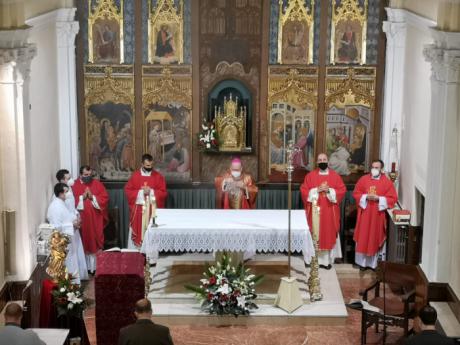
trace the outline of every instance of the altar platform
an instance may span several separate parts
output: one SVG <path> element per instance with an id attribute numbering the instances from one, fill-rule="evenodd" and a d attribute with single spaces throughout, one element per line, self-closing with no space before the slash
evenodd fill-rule
<path id="1" fill-rule="evenodd" d="M 292 261 L 291 275 L 297 278 L 305 304 L 291 314 L 273 305 L 280 282 L 280 278 L 287 275 L 287 256 L 280 254 L 258 254 L 245 264 L 255 275 L 262 274 L 266 277 L 263 282 L 256 287 L 258 309 L 253 311 L 250 316 L 239 317 L 210 315 L 202 311 L 192 292 L 187 291 L 183 285 L 190 284 L 199 285 L 206 262 L 214 262 L 214 254 L 183 254 L 181 255 L 164 255 L 160 256 L 157 266 L 150 269 L 153 280 L 148 297 L 152 302 L 154 318 L 159 323 L 167 325 L 212 325 L 216 326 L 231 325 L 256 325 L 260 324 L 285 325 L 344 325 L 348 315 L 335 269 L 330 270 L 320 269 L 321 288 L 324 296 L 322 301 L 311 303 L 309 297 L 306 284 L 308 275 L 301 255 L 293 256 Z"/>

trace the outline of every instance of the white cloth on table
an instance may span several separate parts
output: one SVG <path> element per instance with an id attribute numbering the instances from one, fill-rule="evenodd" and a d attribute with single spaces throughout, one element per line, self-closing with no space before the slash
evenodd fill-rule
<path id="1" fill-rule="evenodd" d="M 48 208 L 47 215 L 48 222 L 59 231 L 69 236 L 70 238 L 70 242 L 68 246 L 68 251 L 66 259 L 66 265 L 68 272 L 75 276 L 75 281 L 78 285 L 81 280 L 88 280 L 87 267 L 83 247 L 79 231 L 74 229 L 73 221 L 77 219 L 76 214 L 70 211 L 63 200 L 59 198 L 53 199 Z"/>
<path id="2" fill-rule="evenodd" d="M 157 258 L 160 251 L 182 252 L 219 251 L 240 251 L 249 253 L 262 252 L 283 252 L 288 250 L 288 210 L 224 210 L 158 209 L 157 227 L 149 227 L 145 234 L 144 240 L 142 244 L 141 252 L 146 254 L 150 259 Z M 305 262 L 309 262 L 314 253 L 314 249 L 304 210 L 292 210 L 291 215 L 291 251 L 303 254 Z"/>

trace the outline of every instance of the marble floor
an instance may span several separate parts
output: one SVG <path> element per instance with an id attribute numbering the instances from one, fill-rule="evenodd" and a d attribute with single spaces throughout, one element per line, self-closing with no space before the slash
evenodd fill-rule
<path id="1" fill-rule="evenodd" d="M 227 325 L 192 322 L 179 314 L 167 320 L 163 316 L 175 310 L 177 314 L 191 313 L 185 306 L 188 302 L 192 303 L 191 297 L 183 289 L 183 285 L 201 277 L 202 267 L 195 261 L 185 257 L 183 261 L 171 258 L 158 265 L 154 272 L 156 283 L 151 288 L 149 296 L 154 303 L 153 308 L 155 313 L 152 320 L 169 325 L 175 345 L 209 345 L 213 344 L 226 345 L 302 345 L 306 344 L 331 345 L 338 344 L 343 345 L 360 344 L 361 312 L 353 310 L 343 310 L 346 314 L 342 322 L 338 324 L 331 324 L 324 319 L 324 324 L 320 321 L 313 324 L 306 322 L 296 322 L 286 317 L 287 322 L 272 322 L 266 319 L 259 323 L 235 324 Z M 336 285 L 330 289 L 331 296 L 339 297 L 346 301 L 352 298 L 359 298 L 359 290 L 368 285 L 374 276 L 372 271 L 361 272 L 350 265 L 344 264 L 335 264 L 335 271 L 320 270 L 322 282 L 331 281 L 331 277 L 335 277 Z M 266 284 L 260 286 L 260 299 L 258 303 L 262 308 L 271 306 L 270 301 L 276 291 L 280 277 L 285 275 L 287 265 L 278 257 L 272 256 L 270 266 L 274 269 L 267 271 L 265 265 L 258 260 L 253 261 L 251 268 L 258 273 L 266 273 Z M 91 345 L 96 345 L 94 301 L 85 312 L 85 322 Z M 386 344 L 398 344 L 402 334 L 399 329 L 390 329 Z M 368 335 L 368 344 L 382 344 L 381 336 L 370 329 Z M 94 298 L 94 281 L 90 280 L 86 288 L 86 293 L 89 298 Z M 299 275 L 303 272 L 298 264 L 293 260 L 293 275 L 298 275 L 301 281 L 306 280 Z M 167 297 L 172 294 L 177 296 L 178 305 L 171 307 L 171 302 Z M 162 310 L 158 305 L 163 304 L 169 304 L 169 309 Z M 278 313 L 283 312 L 276 308 L 272 308 Z M 195 312 L 200 313 L 199 308 L 195 307 Z M 306 291 L 303 291 L 304 298 L 307 298 Z M 300 289 L 305 290 L 301 283 Z"/>

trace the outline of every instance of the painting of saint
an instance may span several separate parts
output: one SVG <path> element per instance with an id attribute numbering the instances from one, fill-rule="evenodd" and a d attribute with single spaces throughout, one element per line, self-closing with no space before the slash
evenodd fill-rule
<path id="1" fill-rule="evenodd" d="M 156 34 L 156 40 L 154 44 L 155 49 L 154 56 L 154 61 L 164 64 L 174 63 L 178 61 L 178 56 L 176 48 L 176 36 L 178 32 L 175 28 L 177 28 L 173 25 L 162 23 L 164 24 L 159 25 L 159 28 Z"/>
<path id="2" fill-rule="evenodd" d="M 185 182 L 190 180 L 191 174 L 191 159 L 190 155 L 191 147 L 190 118 L 190 111 L 181 105 L 175 103 L 165 106 L 154 104 L 150 104 L 145 112 L 145 125 L 144 136 L 145 148 L 153 157 L 155 163 L 155 167 L 164 175 L 167 181 Z"/>
<path id="3" fill-rule="evenodd" d="M 119 25 L 117 21 L 112 19 L 100 19 L 95 22 L 93 26 L 93 37 L 94 63 L 119 63 L 120 58 L 119 29 Z"/>
<path id="4" fill-rule="evenodd" d="M 93 104 L 88 109 L 88 115 L 87 124 L 89 161 L 92 167 L 102 179 L 113 180 L 127 179 L 135 167 L 134 156 L 134 149 L 132 127 L 132 110 L 130 105 L 126 104 L 118 104 L 111 102 L 107 102 L 102 104 Z"/>
<path id="5" fill-rule="evenodd" d="M 359 22 L 355 21 L 342 21 L 337 25 L 336 32 L 336 48 L 335 63 L 359 63 L 361 58 L 361 46 L 362 28 Z"/>
<path id="6" fill-rule="evenodd" d="M 327 113 L 327 130 L 326 143 L 327 153 L 330 157 L 329 161 L 330 167 L 337 171 L 340 175 L 347 175 L 365 170 L 369 160 L 368 134 L 370 126 L 370 116 L 371 112 L 368 107 L 361 105 L 356 105 L 348 106 L 348 105 L 343 108 L 333 106 Z"/>
<path id="7" fill-rule="evenodd" d="M 308 24 L 300 21 L 289 21 L 283 26 L 282 47 L 282 63 L 287 64 L 304 64 L 308 63 L 308 55 L 309 37 L 308 33 L 309 31 Z"/>

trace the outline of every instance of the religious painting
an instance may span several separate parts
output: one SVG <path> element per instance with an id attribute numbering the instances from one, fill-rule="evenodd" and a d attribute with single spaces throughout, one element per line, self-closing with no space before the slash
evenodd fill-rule
<path id="1" fill-rule="evenodd" d="M 364 172 L 369 164 L 369 140 L 371 129 L 371 109 L 365 105 L 356 104 L 354 105 L 346 105 L 343 107 L 332 106 L 327 112 L 326 143 L 326 152 L 329 157 L 329 166 L 341 175 L 349 175 L 352 173 Z"/>
<path id="2" fill-rule="evenodd" d="M 176 7 L 174 0 L 159 0 L 155 8 L 149 10 L 149 63 L 171 64 L 183 62 L 183 46 L 184 42 L 183 35 L 183 1 L 181 0 L 178 7 Z M 149 7 L 152 5 L 149 0 Z"/>
<path id="3" fill-rule="evenodd" d="M 100 66 L 86 65 L 85 70 L 85 128 L 84 132 L 85 154 L 84 162 L 90 165 L 101 179 L 108 180 L 127 180 L 135 168 L 134 118 L 133 113 L 134 106 L 132 66 L 117 67 L 117 73 L 113 72 L 112 67 L 106 67 L 102 71 Z"/>
<path id="4" fill-rule="evenodd" d="M 280 1 L 279 34 L 278 55 L 278 62 L 285 64 L 307 64 L 312 63 L 313 56 L 312 52 L 313 42 L 313 15 L 314 1 L 311 0 L 310 9 L 306 5 L 305 1 L 297 0 L 289 0 L 284 8 L 283 1 Z"/>
<path id="5" fill-rule="evenodd" d="M 337 4 L 337 0 L 334 0 L 333 3 L 331 39 L 331 64 L 365 64 L 366 58 L 366 39 L 367 17 L 367 0 L 362 1 L 364 7 L 360 7 L 360 1 L 342 0 Z"/>
<path id="6" fill-rule="evenodd" d="M 314 132 L 315 114 L 314 109 L 310 107 L 302 108 L 296 105 L 284 102 L 272 103 L 272 110 L 270 116 L 270 168 L 282 172 L 286 169 L 287 161 L 287 154 L 286 149 L 291 142 L 299 150 L 294 154 L 293 163 L 294 169 L 312 170 L 314 162 Z"/>
<path id="7" fill-rule="evenodd" d="M 191 178 L 191 151 L 192 147 L 191 126 L 192 117 L 191 108 L 191 66 L 152 67 L 144 66 L 143 71 L 143 140 L 144 152 L 149 153 L 153 156 L 155 168 L 164 175 L 167 181 L 176 182 L 188 182 Z"/>
<path id="8" fill-rule="evenodd" d="M 368 170 L 371 148 L 371 139 L 375 99 L 375 85 L 376 69 L 372 67 L 358 67 L 354 68 L 340 67 L 328 67 L 326 81 L 326 152 L 329 156 L 329 166 L 341 175 L 361 174 Z"/>
<path id="9" fill-rule="evenodd" d="M 92 6 L 92 1 L 88 0 L 90 12 L 88 18 L 88 35 L 89 55 L 88 59 L 90 63 L 109 64 L 116 64 L 123 63 L 124 59 L 123 49 L 123 0 L 120 0 L 120 8 L 115 4 L 113 0 L 99 0 L 96 6 Z"/>
<path id="10" fill-rule="evenodd" d="M 97 172 L 101 179 L 115 180 L 129 178 L 130 174 L 135 168 L 135 164 L 133 144 L 132 117 L 132 112 L 131 105 L 111 102 L 107 102 L 102 104 L 93 104 L 88 108 L 87 127 L 87 132 L 89 144 L 89 165 Z"/>
<path id="11" fill-rule="evenodd" d="M 314 166 L 315 146 L 316 103 L 317 89 L 317 67 L 297 68 L 298 69 L 271 66 L 269 70 L 269 130 L 268 142 L 269 148 L 268 162 L 270 179 L 273 180 L 286 171 L 288 164 L 288 147 L 291 143 L 296 150 L 294 154 L 292 164 L 294 168 L 294 179 L 303 177 L 306 172 L 312 170 Z"/>
<path id="12" fill-rule="evenodd" d="M 144 122 L 144 151 L 152 155 L 156 169 L 162 173 L 169 181 L 187 181 L 190 179 L 191 163 L 191 147 L 190 124 L 190 111 L 183 106 L 175 103 L 165 105 L 153 104 L 149 104 L 146 111 Z"/>
<path id="13" fill-rule="evenodd" d="M 112 19 L 97 19 L 92 28 L 93 32 L 93 51 L 94 63 L 117 64 L 120 59 L 120 44 L 119 33 L 120 29 L 117 21 Z"/>

